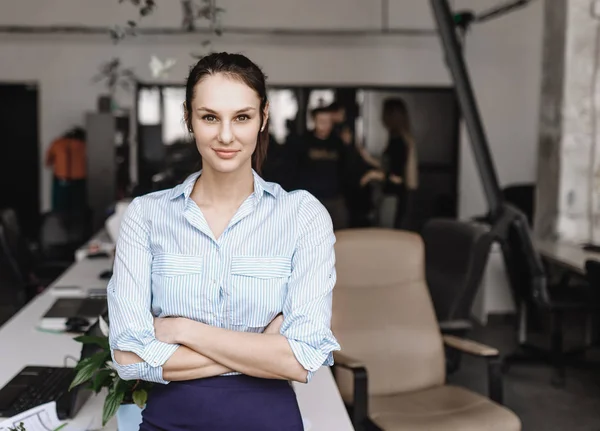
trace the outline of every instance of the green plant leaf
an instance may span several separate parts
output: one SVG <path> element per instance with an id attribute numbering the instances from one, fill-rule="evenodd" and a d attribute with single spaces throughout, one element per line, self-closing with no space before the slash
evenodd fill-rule
<path id="1" fill-rule="evenodd" d="M 86 365 L 81 366 L 78 371 L 69 388 L 69 390 L 91 379 L 95 372 L 99 370 L 106 362 L 110 357 L 110 353 L 108 352 L 101 351 L 84 360 Z"/>
<path id="2" fill-rule="evenodd" d="M 109 420 L 114 416 L 121 404 L 123 400 L 125 395 L 123 391 L 119 391 L 115 389 L 109 391 L 104 403 L 102 419 L 102 426 L 104 427 Z"/>
<path id="3" fill-rule="evenodd" d="M 75 387 L 91 379 L 91 378 L 96 370 L 96 367 L 94 367 L 94 364 L 89 364 L 82 368 L 78 371 L 69 388 L 69 391 Z"/>
<path id="4" fill-rule="evenodd" d="M 109 351 L 100 351 L 87 358 L 80 360 L 75 367 L 76 370 L 79 370 L 91 363 L 95 364 L 99 367 L 112 359 Z"/>
<path id="5" fill-rule="evenodd" d="M 136 405 L 141 409 L 144 408 L 145 405 L 147 401 L 148 395 L 147 391 L 143 389 L 139 389 L 133 392 L 133 400 Z"/>
<path id="6" fill-rule="evenodd" d="M 94 344 L 99 346 L 105 350 L 109 350 L 109 343 L 108 338 L 99 336 L 93 336 L 83 335 L 81 336 L 75 337 L 74 340 L 79 342 L 83 344 Z"/>
<path id="7" fill-rule="evenodd" d="M 103 387 L 109 387 L 112 380 L 112 375 L 113 371 L 109 369 L 103 369 L 98 371 L 94 377 L 91 386 L 91 388 L 96 394 L 100 392 Z"/>
<path id="8" fill-rule="evenodd" d="M 84 367 L 91 362 L 92 358 L 90 357 L 83 359 L 78 362 L 75 367 L 75 370 L 79 370 Z"/>

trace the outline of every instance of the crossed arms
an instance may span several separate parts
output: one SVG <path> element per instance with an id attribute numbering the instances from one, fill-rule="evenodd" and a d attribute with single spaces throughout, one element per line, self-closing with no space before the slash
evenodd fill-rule
<path id="1" fill-rule="evenodd" d="M 292 260 L 292 269 L 283 306 L 283 317 L 278 316 L 268 325 L 263 333 L 240 332 L 216 327 L 181 317 L 155 318 L 152 314 L 151 270 L 153 256 L 150 248 L 149 231 L 140 198 L 135 199 L 130 205 L 123 219 L 117 245 L 112 278 L 107 289 L 110 325 L 110 342 L 114 364 L 122 379 L 140 379 L 164 384 L 171 380 L 185 380 L 213 376 L 235 371 L 252 376 L 308 382 L 315 371 L 323 365 L 333 365 L 333 351 L 340 348 L 330 329 L 332 292 L 335 281 L 335 258 L 333 248 L 335 240 L 330 218 L 324 207 L 313 197 L 309 195 L 299 210 L 299 217 L 303 222 Z"/>
<path id="2" fill-rule="evenodd" d="M 180 345 L 175 352 L 163 365 L 163 379 L 167 381 L 187 380 L 214 376 L 236 371 L 244 374 L 262 378 L 281 379 L 306 382 L 308 372 L 296 359 L 286 338 L 279 333 L 284 318 L 280 315 L 273 320 L 262 334 L 237 332 L 211 326 L 183 318 L 159 318 L 154 321 L 155 333 L 158 340 L 167 343 Z M 129 365 L 144 362 L 139 356 L 131 352 L 114 350 L 114 359 L 121 365 Z"/>

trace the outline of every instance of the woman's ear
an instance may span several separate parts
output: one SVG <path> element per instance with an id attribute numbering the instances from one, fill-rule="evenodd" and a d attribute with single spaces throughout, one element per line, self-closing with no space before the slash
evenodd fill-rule
<path id="1" fill-rule="evenodd" d="M 260 131 L 262 132 L 264 131 L 268 121 L 269 117 L 269 102 L 267 101 L 264 108 L 263 113 L 263 119 Z"/>

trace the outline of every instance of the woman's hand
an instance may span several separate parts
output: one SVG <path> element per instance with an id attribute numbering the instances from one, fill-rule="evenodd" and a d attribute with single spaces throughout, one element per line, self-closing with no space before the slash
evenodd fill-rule
<path id="1" fill-rule="evenodd" d="M 154 322 L 155 336 L 157 340 L 170 344 L 181 344 L 181 340 L 183 333 L 186 319 L 179 317 L 167 317 L 165 318 L 154 318 Z"/>
<path id="2" fill-rule="evenodd" d="M 265 329 L 263 333 L 266 334 L 280 334 L 280 332 L 281 326 L 283 322 L 283 314 L 280 313 L 273 319 Z"/>
<path id="3" fill-rule="evenodd" d="M 374 181 L 382 181 L 385 179 L 385 175 L 382 171 L 378 170 L 371 170 L 366 173 L 363 176 L 360 180 L 360 186 L 362 187 L 366 186 L 369 182 Z"/>
<path id="4" fill-rule="evenodd" d="M 403 183 L 403 178 L 399 176 L 392 174 L 390 174 L 389 177 L 390 182 L 395 183 L 393 184 L 399 185 Z"/>

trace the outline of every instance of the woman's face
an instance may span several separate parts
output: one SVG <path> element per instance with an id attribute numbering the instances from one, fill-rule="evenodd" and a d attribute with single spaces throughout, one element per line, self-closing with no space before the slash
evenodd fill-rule
<path id="1" fill-rule="evenodd" d="M 251 157 L 256 147 L 258 134 L 262 126 L 260 115 L 260 100 L 258 94 L 251 88 L 241 81 L 223 74 L 208 76 L 196 84 L 191 108 L 188 113 L 196 144 L 202 158 L 203 169 L 209 169 L 223 173 L 232 172 L 242 169 L 251 169 Z M 265 110 L 265 124 L 267 119 L 268 106 Z"/>
<path id="2" fill-rule="evenodd" d="M 395 120 L 396 119 L 394 114 L 395 113 L 390 110 L 384 110 L 382 114 L 382 123 L 387 130 L 389 130 L 393 128 Z"/>

